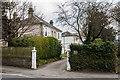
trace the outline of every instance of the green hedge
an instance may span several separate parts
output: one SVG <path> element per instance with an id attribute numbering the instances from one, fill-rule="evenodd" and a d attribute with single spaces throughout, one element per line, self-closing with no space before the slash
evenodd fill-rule
<path id="1" fill-rule="evenodd" d="M 107 71 L 114 71 L 115 69 L 115 57 L 114 50 L 115 44 L 111 42 L 104 42 L 100 44 L 93 44 L 85 45 L 87 44 L 82 45 L 76 44 L 71 44 L 70 47 L 71 50 L 69 60 L 71 65 L 71 69 L 74 70 L 79 70 L 88 69 L 92 70 Z M 78 51 L 78 53 L 76 54 L 74 54 L 74 51 Z"/>
<path id="2" fill-rule="evenodd" d="M 29 37 L 26 36 L 22 37 L 18 37 L 18 38 L 13 40 L 13 42 L 12 46 L 17 47 L 32 47 L 33 45 L 33 41 L 32 37 Z"/>
<path id="3" fill-rule="evenodd" d="M 36 36 L 32 37 L 25 37 L 19 38 L 15 40 L 14 40 L 13 44 L 15 47 L 19 47 L 17 46 L 21 47 L 25 46 L 23 47 L 29 47 L 27 46 L 31 47 L 29 46 L 36 47 L 37 53 L 37 64 L 39 64 L 41 59 L 45 59 L 56 58 L 60 58 L 62 47 L 60 43 L 56 38 L 52 37 L 43 37 Z"/>
<path id="4" fill-rule="evenodd" d="M 61 45 L 57 39 L 52 37 L 40 37 L 37 36 L 33 37 L 34 46 L 36 47 L 37 53 L 37 61 L 38 63 L 40 59 L 46 59 L 58 57 L 59 58 L 61 54 L 61 49 L 62 49 Z"/>
<path id="5" fill-rule="evenodd" d="M 98 44 L 99 44 L 103 42 L 101 38 L 96 38 L 92 43 L 95 44 L 93 43 Z"/>

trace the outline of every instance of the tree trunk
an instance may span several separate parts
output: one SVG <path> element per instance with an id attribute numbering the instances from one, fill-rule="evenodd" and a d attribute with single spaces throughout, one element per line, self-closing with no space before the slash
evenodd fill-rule
<path id="1" fill-rule="evenodd" d="M 90 44 L 91 40 L 91 38 L 92 26 L 90 24 L 88 27 L 88 33 L 86 39 L 84 43 L 86 44 Z"/>
<path id="2" fill-rule="evenodd" d="M 8 44 L 9 48 L 11 46 L 13 46 L 13 40 L 11 39 L 9 39 Z"/>

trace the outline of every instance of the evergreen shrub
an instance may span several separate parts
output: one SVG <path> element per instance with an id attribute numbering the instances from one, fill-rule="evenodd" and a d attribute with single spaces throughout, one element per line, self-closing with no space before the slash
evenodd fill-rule
<path id="1" fill-rule="evenodd" d="M 56 38 L 52 37 L 43 37 L 37 36 L 29 37 L 23 36 L 25 37 L 21 37 L 14 40 L 13 45 L 15 47 L 36 47 L 37 53 L 37 64 L 39 64 L 41 59 L 45 59 L 56 58 L 60 58 L 62 48 L 61 44 Z"/>
<path id="2" fill-rule="evenodd" d="M 114 71 L 115 69 L 115 52 L 114 54 L 115 48 L 115 44 L 112 42 L 103 42 L 99 44 L 93 44 L 85 45 L 87 44 L 82 45 L 78 44 L 71 44 L 70 47 L 71 50 L 69 60 L 71 65 L 71 69 L 75 71 L 76 70 L 80 70 L 87 69 L 94 70 L 105 71 L 109 72 L 110 71 Z M 78 53 L 76 54 L 74 54 L 74 51 L 78 51 Z"/>
<path id="3" fill-rule="evenodd" d="M 60 58 L 62 48 L 61 44 L 56 38 L 52 37 L 46 37 L 35 36 L 31 37 L 24 37 L 18 38 L 14 40 L 13 45 L 15 47 L 36 47 L 37 53 L 37 64 L 39 64 L 41 59 L 47 59 L 45 60 L 52 58 Z"/>
<path id="4" fill-rule="evenodd" d="M 43 59 L 57 58 L 60 58 L 62 47 L 60 43 L 56 38 L 52 37 L 43 37 L 35 36 L 34 38 L 33 36 L 33 40 L 34 44 L 33 42 L 34 45 L 32 46 L 35 46 L 37 51 L 37 61 L 39 65 L 40 60 Z"/>

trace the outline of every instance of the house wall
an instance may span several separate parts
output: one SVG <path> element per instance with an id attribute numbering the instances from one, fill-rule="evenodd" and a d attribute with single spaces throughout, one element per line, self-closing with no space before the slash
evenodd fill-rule
<path id="1" fill-rule="evenodd" d="M 61 34 L 63 34 L 59 31 L 53 28 L 49 27 L 45 25 L 44 25 L 36 24 L 38 25 L 34 25 L 34 26 L 29 29 L 31 30 L 29 30 L 22 35 L 34 35 L 41 36 L 42 35 L 46 37 L 47 36 L 49 36 L 54 37 L 60 41 L 61 41 Z M 59 33 L 59 38 L 58 36 Z"/>
<path id="2" fill-rule="evenodd" d="M 52 36 L 58 39 L 57 36 L 57 30 L 56 30 L 53 28 L 51 28 L 51 36 Z"/>
<path id="3" fill-rule="evenodd" d="M 51 28 L 51 36 L 52 36 L 59 40 L 60 42 L 62 38 L 61 34 L 63 34 L 59 31 L 53 28 Z M 59 38 L 58 36 L 59 33 Z"/>
<path id="4" fill-rule="evenodd" d="M 79 38 L 76 36 L 65 36 L 67 37 L 62 37 L 62 53 L 65 53 L 66 50 L 69 49 L 69 45 L 72 43 L 80 44 L 81 43 Z"/>
<path id="5" fill-rule="evenodd" d="M 41 36 L 42 35 L 41 32 L 41 27 L 43 27 L 43 26 L 39 24 L 35 24 L 37 25 L 32 26 L 29 30 L 25 32 L 22 36 L 25 35 L 34 35 Z M 26 29 L 28 27 L 27 25 Z M 20 30 L 20 32 L 21 32 L 21 31 Z"/>
<path id="6" fill-rule="evenodd" d="M 8 46 L 8 42 L 0 40 L 0 47 L 7 47 Z"/>
<path id="7" fill-rule="evenodd" d="M 51 35 L 51 29 L 49 27 L 45 26 L 44 27 L 44 36 L 52 36 Z M 47 35 L 46 34 L 47 32 Z"/>
<path id="8" fill-rule="evenodd" d="M 62 38 L 62 32 L 57 32 L 57 36 L 58 40 L 60 40 L 61 42 Z M 58 36 L 59 33 L 59 38 Z"/>
<path id="9" fill-rule="evenodd" d="M 45 26 L 44 27 L 44 35 L 45 37 L 47 32 L 47 36 L 55 37 L 57 39 L 61 41 L 61 32 L 60 32 L 57 30 L 56 29 Z M 59 33 L 59 38 L 58 36 Z"/>

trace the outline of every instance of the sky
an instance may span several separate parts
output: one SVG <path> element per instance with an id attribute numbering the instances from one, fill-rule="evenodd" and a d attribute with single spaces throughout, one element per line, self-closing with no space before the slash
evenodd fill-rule
<path id="1" fill-rule="evenodd" d="M 55 12 L 58 11 L 58 7 L 57 6 L 58 4 L 65 3 L 66 1 L 70 1 L 70 0 L 28 0 L 28 1 L 31 1 L 33 3 L 33 6 L 36 6 L 36 11 L 37 13 L 42 12 L 44 14 L 44 18 L 48 23 L 50 20 L 53 20 L 55 22 L 55 20 L 57 18 L 57 14 Z M 66 31 L 69 30 L 69 28 L 65 28 L 61 26 L 56 25 L 56 23 L 53 24 L 56 26 L 60 29 L 64 31 Z M 117 1 L 120 1 L 120 0 L 97 0 L 97 1 L 108 1 L 111 2 L 112 1 L 112 2 L 117 2 Z M 95 0 L 92 0 L 92 1 L 95 1 Z M 22 0 L 23 1 L 23 0 Z M 81 1 L 82 1 L 82 0 Z M 84 0 L 83 0 L 84 1 Z M 88 1 L 88 0 L 87 1 Z"/>
<path id="2" fill-rule="evenodd" d="M 56 20 L 57 16 L 56 12 L 58 11 L 58 6 L 56 5 L 63 3 L 67 1 L 71 1 L 69 0 L 29 0 L 34 4 L 32 5 L 36 6 L 36 12 L 39 12 L 37 13 L 42 12 L 44 14 L 44 18 L 48 23 L 51 19 L 52 20 L 54 21 L 54 26 L 55 26 L 60 29 L 64 31 L 67 31 L 68 29 L 61 26 L 56 25 L 55 20 Z"/>
<path id="3" fill-rule="evenodd" d="M 63 3 L 67 2 L 65 1 L 71 1 L 69 0 L 29 0 L 34 4 L 32 5 L 36 6 L 36 11 L 38 12 L 42 12 L 44 15 L 46 21 L 49 22 L 51 20 L 55 21 L 56 17 L 57 19 L 57 14 L 54 12 L 58 11 L 58 9 L 57 5 Z M 65 31 L 69 30 L 69 28 L 65 28 L 61 26 L 59 26 L 54 23 L 54 25 L 61 29 L 61 30 Z M 115 2 L 120 1 L 120 0 L 96 0 L 98 1 L 104 1 Z M 85 0 L 83 0 L 83 1 L 84 1 Z M 94 0 L 94 1 L 95 1 L 95 0 Z"/>
<path id="4" fill-rule="evenodd" d="M 34 6 L 36 6 L 36 9 L 39 13 L 40 11 L 45 15 L 45 19 L 49 20 L 52 19 L 56 18 L 55 14 L 56 15 L 55 11 L 56 13 L 57 9 L 57 5 L 61 3 L 63 3 L 69 0 L 30 0 L 32 1 Z"/>
<path id="5" fill-rule="evenodd" d="M 36 10 L 39 12 L 43 12 L 45 16 L 45 18 L 48 20 L 57 18 L 56 17 L 56 13 L 54 13 L 58 10 L 57 5 L 61 3 L 63 3 L 67 1 L 71 1 L 69 0 L 29 0 L 32 1 L 34 6 L 36 6 Z M 107 1 L 111 1 L 109 2 L 113 1 L 116 2 L 114 1 L 119 1 L 117 0 L 105 0 Z M 104 0 L 96 0 L 98 1 L 106 1 Z M 94 1 L 95 1 L 95 0 L 94 0 Z"/>

